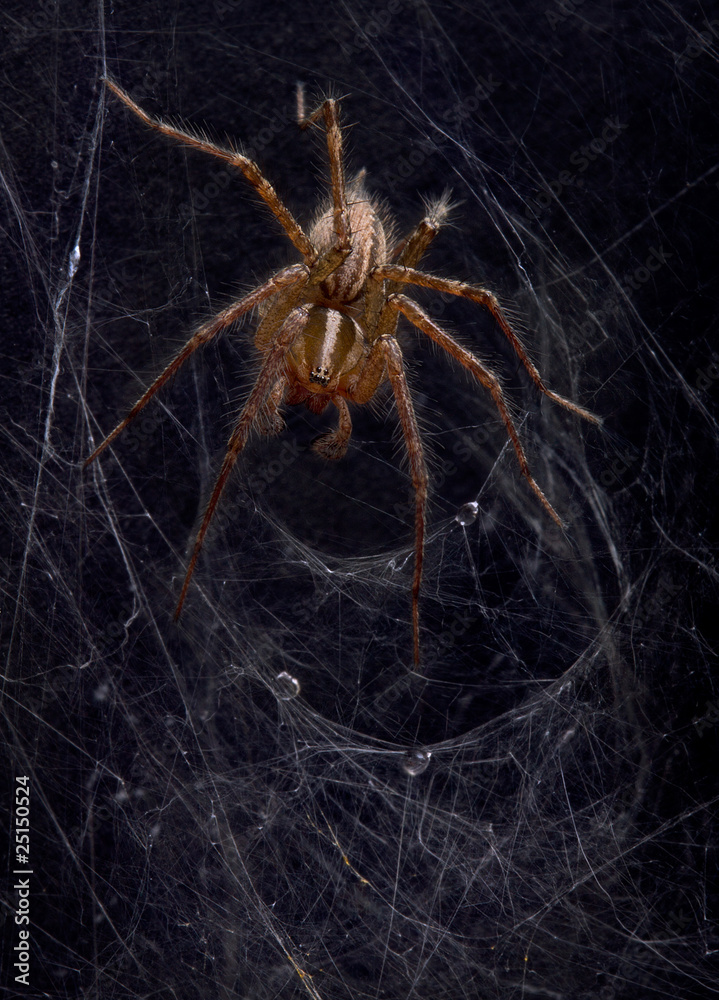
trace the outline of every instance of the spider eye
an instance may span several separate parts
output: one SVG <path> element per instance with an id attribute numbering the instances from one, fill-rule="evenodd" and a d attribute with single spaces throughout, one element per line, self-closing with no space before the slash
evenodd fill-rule
<path id="1" fill-rule="evenodd" d="M 328 368 L 317 365 L 311 372 L 309 377 L 310 382 L 317 383 L 325 387 L 330 381 L 330 374 Z"/>

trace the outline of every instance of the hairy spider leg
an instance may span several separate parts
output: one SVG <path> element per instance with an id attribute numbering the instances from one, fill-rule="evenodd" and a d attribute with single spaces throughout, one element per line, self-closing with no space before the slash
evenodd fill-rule
<path id="1" fill-rule="evenodd" d="M 401 349 L 393 334 L 386 334 L 374 341 L 359 377 L 349 397 L 351 401 L 362 405 L 370 401 L 387 374 L 392 387 L 408 455 L 415 496 L 415 552 L 412 591 L 413 655 L 415 667 L 419 667 L 419 597 L 423 568 L 426 502 L 428 493 L 428 476 L 420 434 L 410 393 L 408 388 Z M 396 324 L 398 313 L 393 311 L 393 318 Z"/>
<path id="2" fill-rule="evenodd" d="M 174 616 L 176 621 L 180 615 L 208 527 L 232 469 L 245 445 L 253 425 L 259 418 L 260 424 L 272 428 L 275 419 L 282 419 L 277 411 L 286 381 L 284 370 L 287 354 L 306 326 L 309 318 L 309 307 L 295 305 L 307 285 L 316 286 L 335 270 L 347 256 L 348 252 L 332 246 L 309 269 L 303 265 L 295 265 L 303 277 L 286 291 L 283 297 L 272 304 L 269 324 L 263 324 L 265 343 L 263 349 L 264 359 L 259 374 L 228 443 L 226 454 L 198 532 Z"/>
<path id="3" fill-rule="evenodd" d="M 403 295 L 394 295 L 389 301 L 392 307 L 400 312 L 416 327 L 428 336 L 464 366 L 491 395 L 504 423 L 516 454 L 522 474 L 527 480 L 531 488 L 546 510 L 559 527 L 563 527 L 562 521 L 531 474 L 524 450 L 509 412 L 505 398 L 498 380 L 492 372 L 479 362 L 477 358 L 436 325 L 415 302 Z"/>
<path id="4" fill-rule="evenodd" d="M 326 460 L 331 461 L 339 460 L 345 455 L 352 432 L 352 424 L 350 412 L 345 400 L 342 396 L 336 395 L 331 399 L 338 411 L 338 423 L 336 429 L 322 434 L 313 441 L 311 447 L 314 452 Z"/>
<path id="5" fill-rule="evenodd" d="M 564 398 L 546 387 L 537 369 L 529 358 L 523 346 L 512 330 L 501 312 L 497 298 L 489 291 L 457 280 L 441 278 L 418 271 L 412 268 L 395 265 L 386 265 L 375 268 L 375 276 L 403 284 L 413 284 L 440 292 L 466 298 L 482 306 L 488 310 L 509 342 L 538 389 L 550 399 L 592 423 L 600 424 L 602 420 L 589 411 Z"/>
<path id="6" fill-rule="evenodd" d="M 299 306 L 290 314 L 264 358 L 260 372 L 229 440 L 224 460 L 196 537 L 193 550 L 174 615 L 176 621 L 180 615 L 209 524 L 232 469 L 247 441 L 252 427 L 267 399 L 272 393 L 285 364 L 287 353 L 306 325 L 308 318 L 308 309 Z"/>
<path id="7" fill-rule="evenodd" d="M 89 466 L 135 418 L 155 394 L 199 347 L 205 345 L 224 329 L 259 304 L 273 296 L 300 283 L 304 284 L 307 279 L 307 270 L 303 264 L 296 264 L 285 268 L 246 296 L 232 304 L 201 326 L 134 405 L 127 415 L 101 443 L 84 462 L 83 468 Z"/>
<path id="8" fill-rule="evenodd" d="M 406 268 L 414 268 L 426 252 L 444 223 L 451 208 L 449 201 L 449 192 L 445 192 L 443 196 L 432 204 L 427 206 L 428 212 L 404 241 L 396 249 L 393 255 L 397 258 L 395 266 Z M 383 267 L 381 265 L 372 271 L 373 287 L 380 291 L 378 316 L 373 317 L 376 328 L 374 336 L 378 339 L 385 335 L 396 335 L 398 316 L 398 312 L 388 306 L 387 301 L 390 295 L 401 290 L 403 283 L 386 281 L 382 273 Z"/>
<path id="9" fill-rule="evenodd" d="M 450 192 L 446 191 L 439 199 L 426 205 L 427 212 L 407 238 L 397 246 L 394 253 L 395 261 L 395 266 L 414 267 L 426 252 L 450 213 L 452 207 L 450 203 Z"/>
<path id="10" fill-rule="evenodd" d="M 279 411 L 284 398 L 286 383 L 285 377 L 280 377 L 268 395 L 265 405 L 257 418 L 257 431 L 266 436 L 276 436 L 284 430 L 285 422 Z"/>
<path id="11" fill-rule="evenodd" d="M 347 203 L 341 130 L 336 100 L 331 98 L 326 100 L 308 117 L 300 119 L 300 127 L 305 128 L 317 121 L 320 116 L 324 117 L 330 167 L 334 228 L 337 239 L 336 249 L 351 250 L 351 231 Z"/>
<path id="12" fill-rule="evenodd" d="M 309 239 L 280 198 L 274 188 L 264 176 L 255 162 L 235 150 L 227 149 L 212 142 L 204 136 L 171 126 L 149 115 L 123 90 L 109 78 L 105 77 L 105 82 L 111 91 L 139 118 L 149 127 L 184 144 L 220 159 L 232 166 L 237 167 L 267 205 L 275 217 L 282 226 L 290 240 L 303 256 L 307 264 L 313 263 L 319 255 Z"/>
<path id="13" fill-rule="evenodd" d="M 388 335 L 381 338 L 380 342 L 384 354 L 388 375 L 392 388 L 406 444 L 415 496 L 415 551 L 412 592 L 413 655 L 415 667 L 419 667 L 419 596 L 423 569 L 425 524 L 428 487 L 428 475 L 415 413 L 405 374 L 401 349 L 394 337 Z"/>

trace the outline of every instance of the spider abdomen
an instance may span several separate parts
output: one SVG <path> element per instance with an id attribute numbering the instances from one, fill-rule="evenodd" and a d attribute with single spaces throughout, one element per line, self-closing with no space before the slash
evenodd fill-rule
<path id="1" fill-rule="evenodd" d="M 385 228 L 360 179 L 356 179 L 348 194 L 347 210 L 352 249 L 347 259 L 326 278 L 320 287 L 323 295 L 329 301 L 347 304 L 353 302 L 363 291 L 370 270 L 377 265 L 385 262 L 387 241 Z M 310 238 L 321 254 L 336 245 L 333 211 L 329 208 L 319 216 L 310 231 Z"/>
<path id="2" fill-rule="evenodd" d="M 332 308 L 313 306 L 304 330 L 289 352 L 288 359 L 289 374 L 309 393 L 330 395 L 347 390 L 347 379 L 356 373 L 366 354 L 366 341 L 359 325 L 353 318 Z"/>

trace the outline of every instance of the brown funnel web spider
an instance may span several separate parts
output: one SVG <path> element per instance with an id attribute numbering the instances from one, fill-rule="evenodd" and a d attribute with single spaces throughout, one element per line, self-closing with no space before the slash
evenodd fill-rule
<path id="1" fill-rule="evenodd" d="M 324 459 L 337 460 L 345 455 L 352 430 L 349 404 L 367 404 L 386 380 L 391 385 L 406 445 L 415 496 L 415 534 L 412 594 L 413 658 L 418 666 L 420 653 L 418 605 L 422 575 L 428 476 L 423 447 L 396 334 L 400 314 L 459 362 L 492 397 L 512 443 L 521 472 L 540 503 L 558 525 L 560 519 L 534 479 L 498 379 L 493 372 L 445 332 L 402 289 L 413 284 L 471 300 L 489 311 L 539 390 L 555 402 L 587 420 L 599 422 L 592 414 L 548 389 L 501 312 L 495 295 L 481 287 L 428 274 L 416 269 L 448 212 L 446 197 L 438 201 L 405 240 L 396 246 L 391 239 L 391 225 L 364 188 L 364 171 L 346 184 L 337 101 L 328 98 L 308 117 L 300 110 L 301 126 L 324 122 L 330 167 L 330 197 L 306 233 L 253 161 L 235 150 L 217 145 L 198 133 L 171 126 L 146 114 L 119 86 L 106 79 L 107 87 L 148 127 L 239 169 L 270 210 L 303 260 L 287 267 L 201 325 L 119 424 L 88 457 L 85 467 L 97 458 L 198 348 L 257 306 L 260 318 L 254 341 L 262 359 L 259 373 L 230 437 L 225 457 L 198 531 L 175 612 L 178 618 L 212 517 L 229 476 L 253 428 L 267 435 L 282 431 L 281 405 L 303 404 L 314 413 L 321 414 L 331 402 L 339 415 L 336 429 L 317 438 L 312 447 Z"/>

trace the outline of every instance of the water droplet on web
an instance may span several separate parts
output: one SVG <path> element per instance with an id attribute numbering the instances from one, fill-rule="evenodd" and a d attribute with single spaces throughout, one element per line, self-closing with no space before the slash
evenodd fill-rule
<path id="1" fill-rule="evenodd" d="M 455 520 L 462 526 L 467 526 L 473 524 L 478 516 L 479 506 L 477 502 L 470 502 L 465 504 L 460 508 L 455 516 Z"/>
<path id="2" fill-rule="evenodd" d="M 428 767 L 432 752 L 423 750 L 408 751 L 404 756 L 402 766 L 403 770 L 410 776 L 416 776 L 424 772 Z"/>
<path id="3" fill-rule="evenodd" d="M 298 696 L 300 692 L 300 684 L 298 680 L 283 670 L 276 678 L 277 684 L 276 693 L 281 700 L 290 700 Z"/>
<path id="4" fill-rule="evenodd" d="M 72 279 L 78 268 L 81 258 L 81 253 L 79 245 L 78 243 L 73 249 L 70 255 L 68 270 L 68 275 L 70 279 Z"/>

